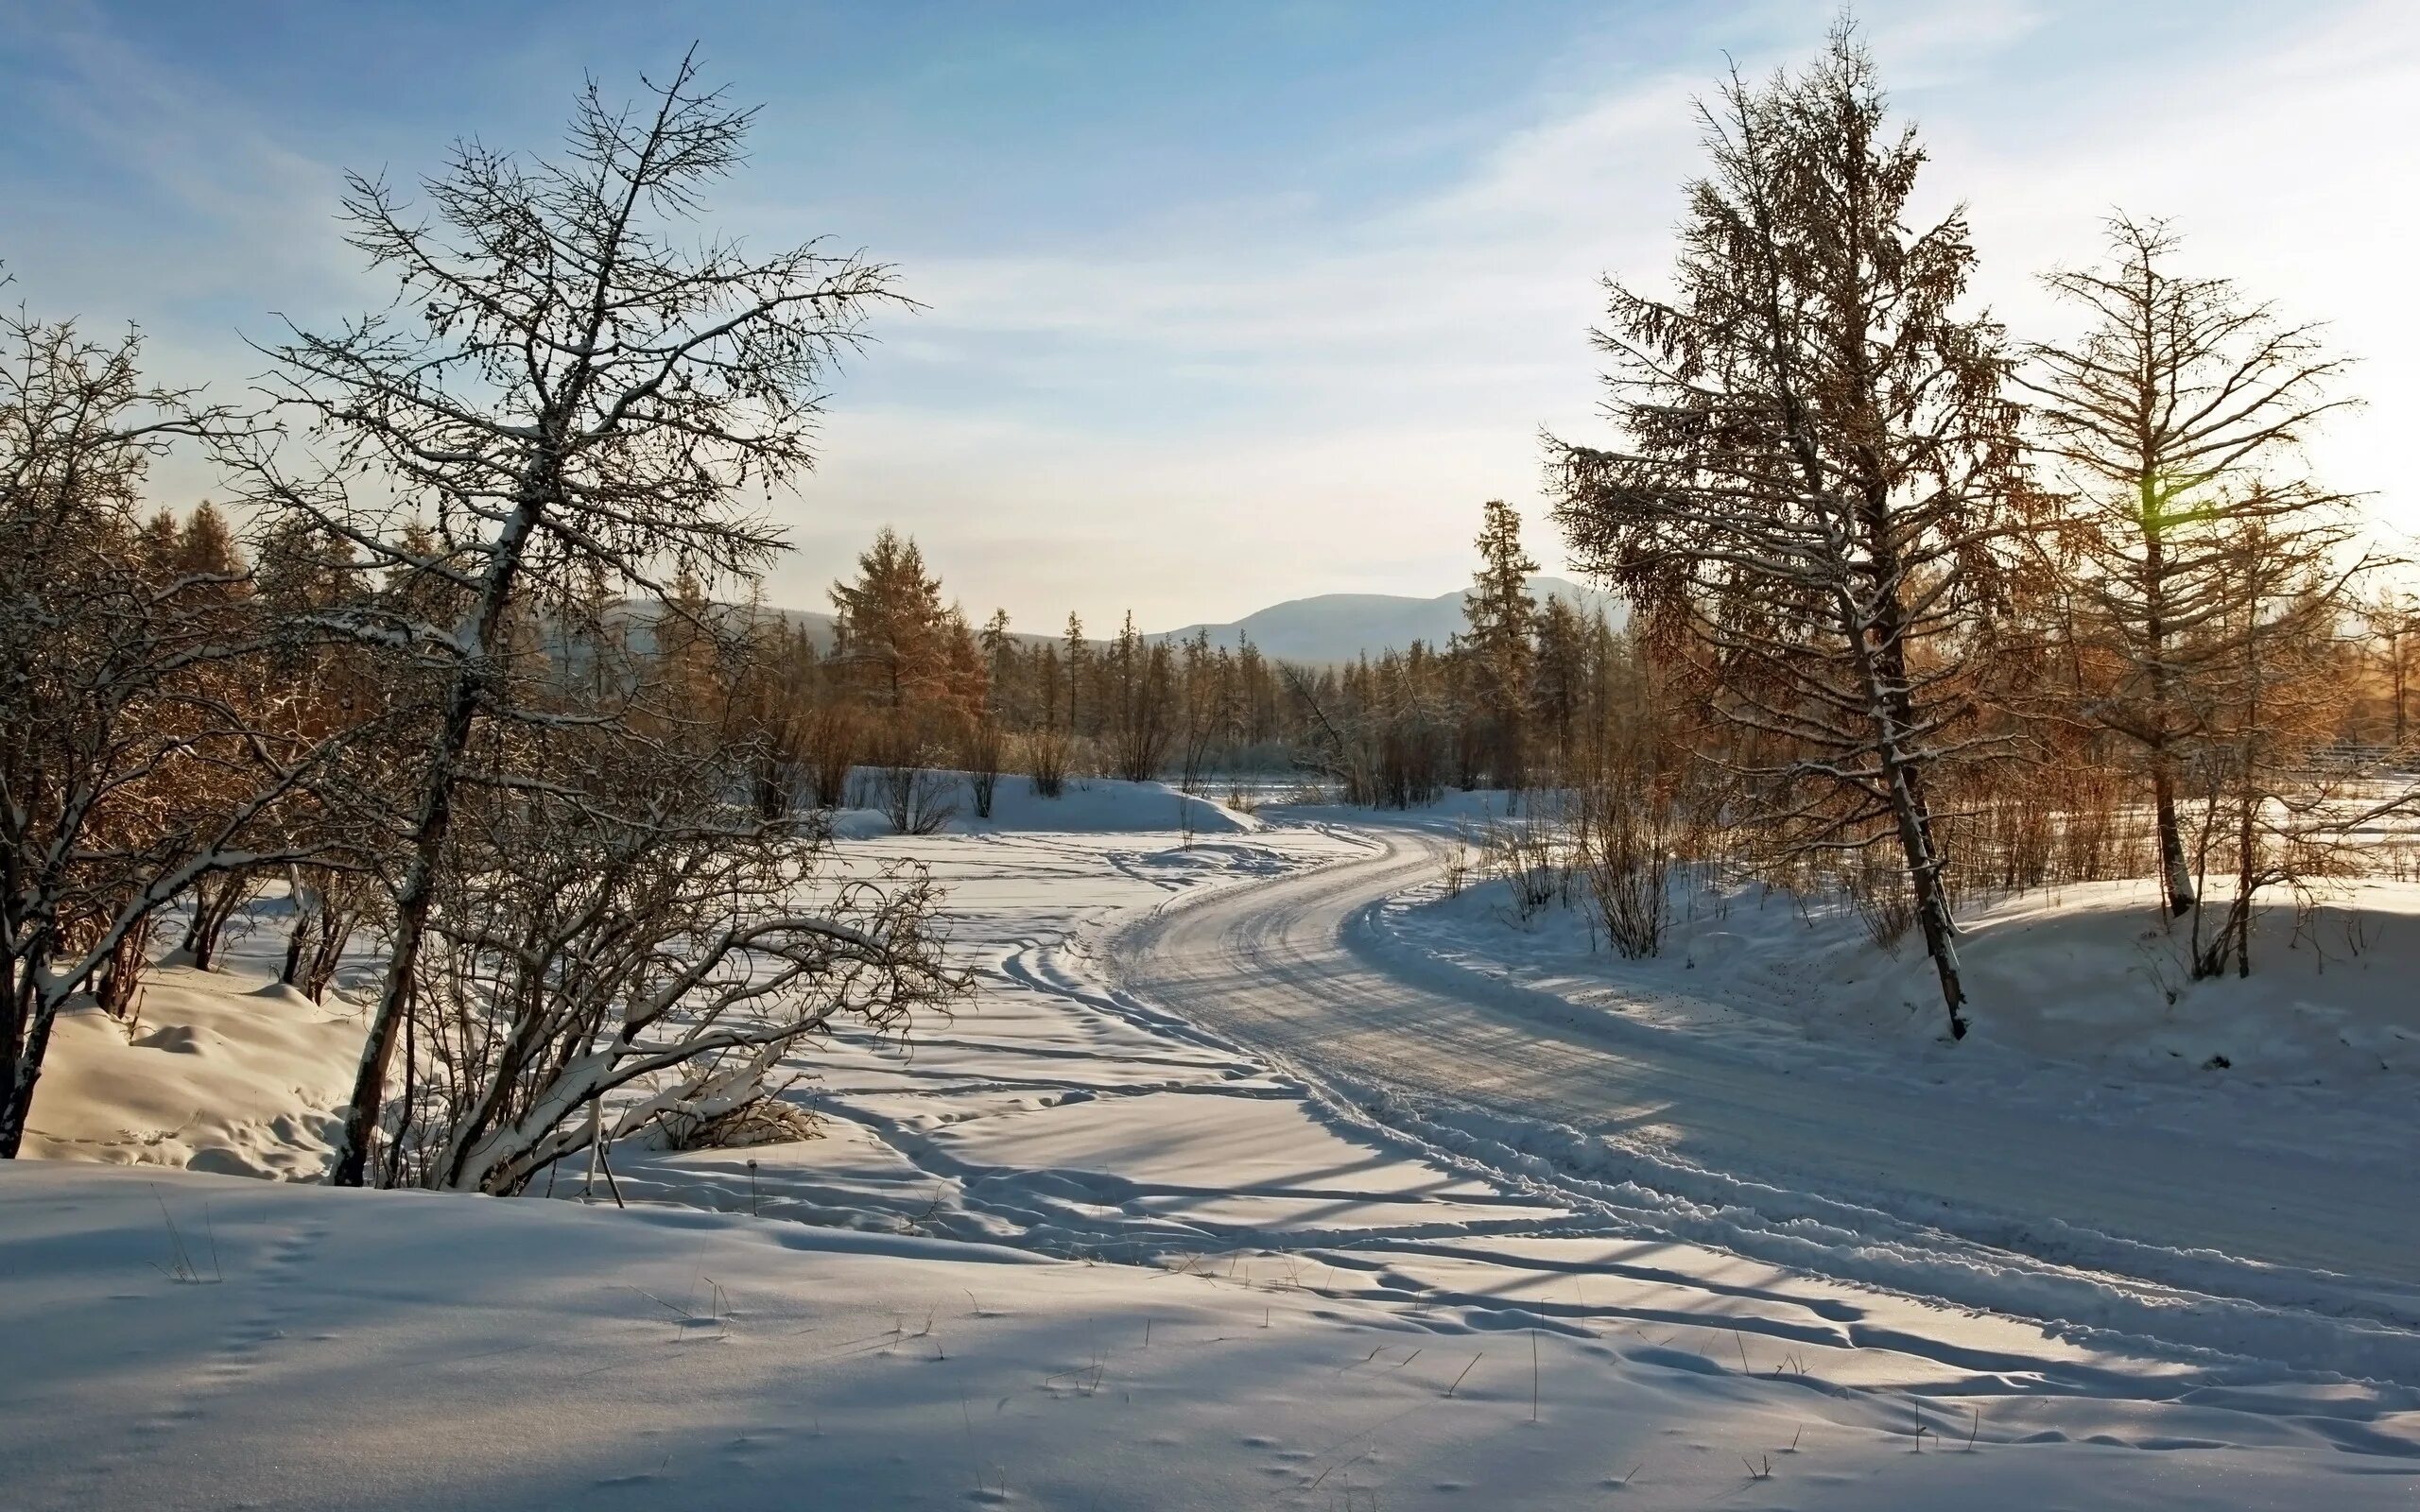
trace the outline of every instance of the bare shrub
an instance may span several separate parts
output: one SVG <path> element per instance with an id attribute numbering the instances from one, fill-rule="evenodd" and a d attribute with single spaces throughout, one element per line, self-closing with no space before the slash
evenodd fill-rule
<path id="1" fill-rule="evenodd" d="M 2077 882 L 2100 881 L 2125 874 L 2135 866 L 2144 864 L 2132 853 L 2141 847 L 2140 825 L 2130 834 L 2121 826 L 2122 794 L 2118 781 L 2108 772 L 2080 766 L 2068 775 L 2059 838 L 2059 871 L 2065 879 Z"/>
<path id="2" fill-rule="evenodd" d="M 802 765 L 813 805 L 827 810 L 839 807 L 845 799 L 851 774 L 866 743 L 862 721 L 855 710 L 845 705 L 830 704 L 816 708 L 807 717 L 802 738 Z"/>
<path id="3" fill-rule="evenodd" d="M 1458 897 L 1467 884 L 1471 860 L 1466 833 L 1458 836 L 1451 848 L 1446 851 L 1443 863 L 1443 877 L 1447 897 Z"/>
<path id="4" fill-rule="evenodd" d="M 822 1137 L 821 1121 L 805 1109 L 769 1091 L 731 1108 L 711 1113 L 684 1108 L 671 1110 L 659 1117 L 657 1125 L 666 1148 L 673 1151 L 744 1148 L 769 1144 L 799 1142 Z"/>
<path id="5" fill-rule="evenodd" d="M 1672 860 L 1665 818 L 1669 807 L 1658 795 L 1625 784 L 1611 784 L 1591 795 L 1582 851 L 1589 894 L 1607 936 L 1625 959 L 1636 960 L 1659 954 L 1669 919 L 1669 882 Z"/>
<path id="6" fill-rule="evenodd" d="M 1035 797 L 1055 799 L 1063 795 L 1071 757 L 1071 741 L 1066 733 L 1057 730 L 1046 730 L 1030 735 L 1025 743 L 1026 767 Z"/>
<path id="7" fill-rule="evenodd" d="M 944 1006 L 965 985 L 943 962 L 930 879 L 910 867 L 868 875 L 833 868 L 819 824 L 763 820 L 736 802 L 740 763 L 581 729 L 544 735 L 549 787 L 479 793 L 458 816 L 427 950 L 416 960 L 401 1092 L 391 1108 L 382 1183 L 514 1194 L 562 1159 L 643 1131 L 673 1113 L 709 1121 L 764 1097 L 766 1076 L 807 1040 L 843 1019 L 897 1028 L 921 1008 Z M 501 741 L 491 732 L 473 750 L 486 757 Z"/>
<path id="8" fill-rule="evenodd" d="M 1567 896 L 1568 875 L 1557 853 L 1553 833 L 1549 827 L 1534 817 L 1521 821 L 1493 825 L 1487 835 L 1491 869 L 1508 882 L 1514 918 L 1525 924 L 1557 901 Z"/>
<path id="9" fill-rule="evenodd" d="M 1852 879 L 1847 890 L 1852 903 L 1873 942 L 1887 951 L 1893 951 L 1915 923 L 1915 902 L 1910 890 L 1888 880 Z"/>
<path id="10" fill-rule="evenodd" d="M 888 760 L 873 772 L 876 805 L 898 833 L 921 835 L 937 833 L 959 810 L 952 793 L 956 784 L 954 775 L 925 764 L 936 754 L 928 749 L 918 749 Z"/>
<path id="11" fill-rule="evenodd" d="M 1324 805 L 1337 800 L 1338 795 L 1336 789 L 1319 774 L 1307 771 L 1298 774 L 1285 800 L 1288 804 L 1300 806 Z"/>
<path id="12" fill-rule="evenodd" d="M 964 742 L 962 758 L 977 816 L 987 820 L 992 816 L 996 791 L 1005 758 L 1006 737 L 997 722 L 987 719 L 973 725 Z"/>

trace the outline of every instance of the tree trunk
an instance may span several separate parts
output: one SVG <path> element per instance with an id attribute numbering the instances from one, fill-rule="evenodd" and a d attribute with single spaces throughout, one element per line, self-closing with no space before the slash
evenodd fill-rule
<path id="1" fill-rule="evenodd" d="M 307 963 L 314 954 L 325 910 L 317 891 L 304 883 L 298 871 L 291 878 L 289 888 L 295 910 L 294 922 L 289 931 L 280 976 L 281 984 L 298 988 L 303 980 Z"/>
<path id="2" fill-rule="evenodd" d="M 94 995 L 97 1004 L 112 1017 L 123 1021 L 130 1018 L 138 996 L 150 931 L 150 919 L 146 918 L 126 930 L 96 974 Z"/>
<path id="3" fill-rule="evenodd" d="M 2169 915 L 2179 918 L 2192 910 L 2198 900 L 2192 868 L 2183 838 L 2177 801 L 2173 758 L 2164 747 L 2154 750 L 2152 764 L 2160 867 Z"/>
<path id="4" fill-rule="evenodd" d="M 1935 967 L 1952 1039 L 1962 1040 L 1968 1026 L 1964 1014 L 1965 1000 L 1955 943 L 1955 926 L 1947 902 L 1940 857 L 1930 833 L 1929 816 L 1920 795 L 1913 790 L 1912 774 L 1902 767 L 1893 782 L 1894 817 L 1910 872 L 1917 918 L 1928 955 Z"/>
<path id="5" fill-rule="evenodd" d="M 1955 943 L 1955 929 L 1943 874 L 1945 862 L 1938 848 L 1919 770 L 1904 757 L 1899 732 L 1912 727 L 1912 708 L 1902 680 L 1880 690 L 1877 706 L 1886 712 L 1877 744 L 1894 824 L 1909 874 L 1916 916 L 1928 956 L 1935 966 L 1952 1040 L 1962 1040 L 1966 1032 L 1965 999 Z"/>
<path id="6" fill-rule="evenodd" d="M 195 970 L 206 971 L 213 971 L 225 929 L 243 898 L 245 887 L 240 872 L 227 872 L 215 883 L 198 884 L 194 890 L 194 913 L 183 944 Z"/>
<path id="7" fill-rule="evenodd" d="M 2146 471 L 2137 483 L 2143 547 L 2144 656 L 2149 669 L 2151 757 L 2161 872 L 2169 917 L 2180 917 L 2193 909 L 2199 900 L 2191 868 L 2187 861 L 2175 799 L 2175 769 L 2172 745 L 2173 671 L 2169 662 L 2167 585 L 2169 571 L 2162 531 L 2159 482 L 2155 474 Z"/>
<path id="8" fill-rule="evenodd" d="M 5 1104 L 0 1106 L 0 1159 L 13 1160 L 19 1155 L 34 1091 L 41 1074 L 56 1013 L 56 1005 L 35 993 L 32 1002 L 20 1010 L 26 1031 L 22 1049 L 15 1052 L 9 1080 Z"/>
<path id="9" fill-rule="evenodd" d="M 1918 924 L 1937 974 L 1952 1040 L 1962 1040 L 1968 1028 L 1962 981 L 1955 945 L 1955 925 L 1947 901 L 1944 867 L 1924 788 L 1921 765 L 1907 743 L 1918 725 L 1906 665 L 1907 615 L 1894 588 L 1900 575 L 1888 528 L 1885 492 L 1877 486 L 1866 490 L 1863 524 L 1875 585 L 1872 610 L 1861 613 L 1854 596 L 1842 594 L 1848 630 L 1875 724 L 1875 749 L 1909 875 Z"/>
<path id="10" fill-rule="evenodd" d="M 311 954 L 304 967 L 300 987 L 313 1003 L 321 1003 L 339 966 L 346 944 L 358 920 L 357 914 L 323 910 L 322 919 Z"/>
<path id="11" fill-rule="evenodd" d="M 387 1074 L 401 1022 L 410 1010 L 414 973 L 435 896 L 440 860 L 451 827 L 455 783 L 493 670 L 488 662 L 517 579 L 527 541 L 556 486 L 556 464 L 549 455 L 533 467 L 522 489 L 515 512 L 496 541 L 471 644 L 450 677 L 444 718 L 432 748 L 421 808 L 412 834 L 413 852 L 397 896 L 391 956 L 365 1045 L 332 1167 L 331 1185 L 358 1186 L 364 1182 L 372 1142 L 380 1118 Z"/>
<path id="12" fill-rule="evenodd" d="M 2238 977 L 2248 977 L 2250 973 L 2249 943 L 2252 919 L 2252 907 L 2256 876 L 2256 819 L 2260 799 L 2256 789 L 2248 789 L 2242 798 L 2238 818 L 2238 908 L 2241 916 L 2235 945 L 2235 952 Z"/>

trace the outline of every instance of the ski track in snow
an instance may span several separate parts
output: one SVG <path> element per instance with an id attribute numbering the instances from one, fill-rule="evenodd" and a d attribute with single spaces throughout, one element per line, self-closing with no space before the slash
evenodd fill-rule
<path id="1" fill-rule="evenodd" d="M 1636 1060 L 1651 1074 L 1702 1048 L 1629 1023 L 1538 1035 L 1570 1008 L 1538 990 L 1485 980 L 1378 928 L 1383 901 L 1434 870 L 1434 847 L 1418 833 L 1319 824 L 1169 852 L 1047 834 L 988 837 L 977 866 L 937 845 L 936 872 L 960 884 L 959 941 L 981 956 L 979 1005 L 904 1044 L 844 1038 L 819 1057 L 812 1103 L 881 1148 L 889 1169 L 851 1178 L 816 1164 L 747 1173 L 735 1151 L 658 1159 L 623 1173 L 624 1189 L 648 1198 L 1013 1246 L 1051 1255 L 1283 1275 L 1287 1286 L 1395 1306 L 1406 1327 L 1449 1334 L 1506 1329 L 1700 1332 L 1692 1366 L 1730 1370 L 1703 1334 L 1730 1333 L 1742 1372 L 1785 1374 L 1795 1351 L 1826 1351 L 1807 1385 L 1967 1398 L 2071 1396 L 2284 1416 L 2351 1452 L 2420 1457 L 2402 1415 L 2420 1409 L 2420 1287 L 2405 1275 L 2365 1276 L 2131 1237 L 2060 1217 L 2036 1186 L 1980 1187 L 1954 1203 L 1824 1164 L 1838 1153 L 1798 1129 L 1757 1160 L 1707 1165 L 1593 1114 L 1568 1073 L 1536 1078 L 1505 1046 Z M 1216 1175 L 1218 1152 L 1197 1153 L 1198 1180 L 1153 1172 L 1144 1143 L 1185 1107 L 1203 1109 L 1202 1139 L 1253 1113 L 1294 1118 L 1353 1155 L 1352 1163 L 1268 1181 Z M 1695 1075 L 1773 1076 L 1748 1058 L 1696 1054 Z M 1101 1138 L 1063 1137 L 1088 1105 L 1114 1105 Z M 1844 1127 L 1866 1118 L 1871 1098 L 1838 1092 L 1832 1116 Z M 1901 1097 L 1950 1106 L 1956 1091 L 1900 1087 Z M 1103 866 L 1130 886 L 1120 899 L 1098 897 Z M 2011 1137 L 2041 1132 L 2009 1108 Z M 1445 1013 L 1461 1038 L 1431 1037 Z M 1794 1077 L 1823 1100 L 1821 1075 Z"/>

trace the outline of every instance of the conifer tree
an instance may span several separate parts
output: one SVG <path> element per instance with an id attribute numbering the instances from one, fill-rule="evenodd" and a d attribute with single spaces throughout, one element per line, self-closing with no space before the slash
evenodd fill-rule
<path id="1" fill-rule="evenodd" d="M 2178 804 L 2182 765 L 2215 715 L 2211 702 L 2238 659 L 2242 619 L 2234 610 L 2230 574 L 2249 527 L 2298 537 L 2344 503 L 2297 472 L 2299 447 L 2325 416 L 2349 403 L 2332 392 L 2346 362 L 2323 349 L 2314 327 L 2283 324 L 2268 306 L 2247 301 L 2229 281 L 2177 272 L 2177 239 L 2165 224 L 2118 215 L 2108 226 L 2109 264 L 2049 275 L 2048 286 L 2092 322 L 2073 344 L 2034 346 L 2019 380 L 2032 392 L 2036 452 L 2066 489 L 2071 527 L 2054 538 L 2082 604 L 2073 633 L 2084 652 L 2115 664 L 2117 677 L 2088 694 L 2078 713 L 2133 744 L 2148 770 L 2166 903 L 2176 916 L 2193 909 L 2198 891 Z"/>
<path id="2" fill-rule="evenodd" d="M 835 582 L 830 593 L 838 612 L 835 663 L 847 669 L 853 684 L 868 703 L 895 717 L 912 706 L 936 700 L 944 689 L 948 629 L 939 579 L 928 573 L 919 545 L 886 526 L 858 559 L 858 575 L 853 582 Z"/>
<path id="3" fill-rule="evenodd" d="M 1962 308 L 1976 257 L 1962 211 L 1912 230 L 1910 200 L 1926 155 L 1911 128 L 1893 129 L 1870 58 L 1843 21 L 1811 67 L 1754 88 L 1735 74 L 1701 114 L 1711 173 L 1690 185 L 1671 297 L 1656 299 L 1616 284 L 1599 346 L 1612 360 L 1607 408 L 1621 436 L 1610 448 L 1557 445 L 1562 498 L 1555 512 L 1583 566 L 1616 581 L 1672 641 L 1700 647 L 1711 711 L 1772 756 L 1752 758 L 1770 834 L 1800 855 L 1893 848 L 1955 1038 L 1967 1029 L 1943 844 L 1928 788 L 1939 767 L 1977 750 L 1964 654 L 1987 624 L 2019 498 L 2014 408 L 2001 394 L 2009 361 L 1996 325 Z"/>
<path id="4" fill-rule="evenodd" d="M 1536 651 L 1534 636 L 1535 608 L 1530 595 L 1529 579 L 1539 568 L 1521 547 L 1519 514 L 1501 500 L 1484 505 L 1482 528 L 1476 543 L 1482 561 L 1463 604 L 1467 628 L 1463 644 L 1473 663 L 1477 705 L 1485 726 L 1486 761 L 1495 784 L 1518 790 L 1527 781 L 1529 708 Z"/>

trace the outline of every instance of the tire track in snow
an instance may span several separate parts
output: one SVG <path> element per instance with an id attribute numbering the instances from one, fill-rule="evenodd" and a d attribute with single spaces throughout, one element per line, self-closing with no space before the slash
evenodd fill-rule
<path id="1" fill-rule="evenodd" d="M 2076 1188 L 2117 1205 L 2162 1175 L 2111 1170 L 2126 1150 L 2108 1128 L 2048 1129 L 1912 1089 L 1899 1108 L 1826 1102 L 1823 1079 L 1687 1057 L 1630 1025 L 1592 1035 L 1570 1007 L 1524 988 L 1452 991 L 1477 978 L 1394 975 L 1344 945 L 1350 922 L 1383 898 L 1431 874 L 1435 846 L 1418 835 L 1388 835 L 1374 856 L 1164 906 L 1109 941 L 1115 987 L 1085 999 L 1152 1025 L 1177 1020 L 1205 1042 L 1253 1051 L 1308 1088 L 1338 1122 L 1398 1140 L 1455 1168 L 1599 1213 L 1611 1233 L 1669 1235 L 1824 1275 L 2043 1322 L 2072 1336 L 2181 1352 L 2217 1366 L 2256 1361 L 2300 1373 L 2420 1386 L 2420 1288 L 2400 1274 L 2360 1279 L 2289 1262 L 2248 1259 L 2217 1242 L 2187 1249 L 2116 1234 L 2056 1215 Z M 2229 1185 L 2211 1178 L 2209 1151 L 2196 1149 L 2147 1222 L 2210 1206 L 2199 1232 L 2256 1240 L 2284 1254 L 2309 1253 L 2313 1235 L 2229 1214 Z M 1729 1154 L 1763 1136 L 1772 1180 L 1694 1162 L 1622 1134 L 1609 1109 L 1646 1123 L 1733 1114 L 1746 1126 L 1707 1143 Z M 1932 1154 L 1908 1128 L 1985 1144 L 1964 1152 L 1979 1194 L 1954 1200 L 1889 1178 Z M 2308 1222 L 2365 1208 L 2296 1188 L 2293 1168 L 2262 1173 Z M 2372 1248 L 2420 1267 L 2391 1237 L 2410 1215 L 2390 1214 Z M 2044 1169 L 2042 1148 L 2090 1154 Z"/>

